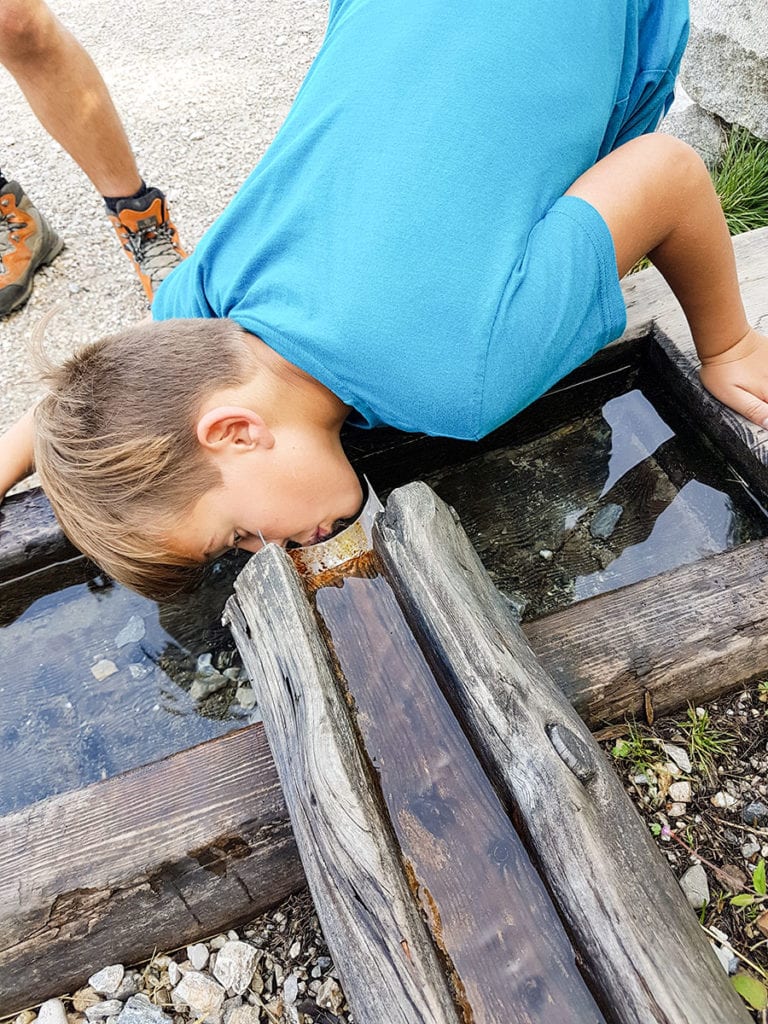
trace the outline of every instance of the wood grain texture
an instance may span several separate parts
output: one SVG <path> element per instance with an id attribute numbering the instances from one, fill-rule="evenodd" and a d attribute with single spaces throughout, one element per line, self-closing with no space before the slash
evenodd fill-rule
<path id="1" fill-rule="evenodd" d="M 754 425 L 710 396 L 700 383 L 698 375 L 699 363 L 691 335 L 682 310 L 658 271 L 651 268 L 628 278 L 622 283 L 628 314 L 628 324 L 623 340 L 643 336 L 652 337 L 650 357 L 668 387 L 677 394 L 700 426 L 732 461 L 753 486 L 768 491 L 768 431 Z M 750 324 L 768 335 L 768 227 L 735 236 L 733 241 L 744 304 Z"/>
<path id="2" fill-rule="evenodd" d="M 207 936 L 266 910 L 305 884 L 277 777 L 261 723 L 93 786 L 42 801 L 0 820 L 0 1015 L 14 1012 L 27 1005 L 80 986 L 91 973 L 108 962 L 135 962 L 151 955 L 154 948 L 169 948 Z"/>
<path id="3" fill-rule="evenodd" d="M 304 867 L 324 933 L 356 1019 L 363 1024 L 387 1020 L 388 1024 L 458 1024 L 460 1019 L 432 942 L 411 896 L 388 823 L 377 800 L 323 642 L 292 562 L 284 551 L 271 544 L 251 560 L 236 582 L 236 595 L 227 604 L 227 615 L 249 676 L 259 680 L 260 703 Z"/>
<path id="4" fill-rule="evenodd" d="M 29 491 L 6 498 L 0 506 L 0 583 L 20 574 L 30 572 L 52 562 L 73 557 L 78 553 L 65 537 L 56 520 L 49 502 L 40 488 L 34 488 Z"/>
<path id="5" fill-rule="evenodd" d="M 394 493 L 374 531 L 374 545 L 424 647 L 491 780 L 510 802 L 519 828 L 528 836 L 532 853 L 582 955 L 591 986 L 608 1015 L 619 1024 L 662 1022 L 669 1024 L 747 1024 L 751 1017 L 727 980 L 676 881 L 599 747 L 538 661 L 451 512 L 425 485 L 413 484 Z"/>
<path id="6" fill-rule="evenodd" d="M 539 660 L 589 727 L 594 730 L 630 715 L 643 719 L 645 694 L 649 693 L 656 715 L 674 713 L 690 702 L 706 703 L 768 672 L 768 540 L 761 540 L 724 552 L 611 593 L 598 596 L 522 626 Z"/>
<path id="7" fill-rule="evenodd" d="M 396 837 L 414 899 L 418 902 L 452 983 L 476 1023 L 491 1024 L 606 1024 L 578 970 L 574 949 L 521 840 L 442 693 L 390 587 L 369 553 L 340 567 L 314 595 L 320 628 L 334 659 L 346 699 L 360 735 L 367 762 L 375 767 L 376 781 Z"/>

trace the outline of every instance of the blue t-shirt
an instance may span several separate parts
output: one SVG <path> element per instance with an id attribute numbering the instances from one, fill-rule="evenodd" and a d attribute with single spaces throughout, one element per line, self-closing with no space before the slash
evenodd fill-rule
<path id="1" fill-rule="evenodd" d="M 235 197 L 188 258 L 162 283 L 153 306 L 154 318 L 230 317 L 355 408 L 354 422 L 470 439 L 479 438 L 506 420 L 624 329 L 625 313 L 610 233 L 593 206 L 563 194 L 576 178 L 620 142 L 653 128 L 668 101 L 687 32 L 687 4 L 682 0 L 544 0 L 532 4 L 484 0 L 333 0 L 325 40 L 275 140 Z"/>

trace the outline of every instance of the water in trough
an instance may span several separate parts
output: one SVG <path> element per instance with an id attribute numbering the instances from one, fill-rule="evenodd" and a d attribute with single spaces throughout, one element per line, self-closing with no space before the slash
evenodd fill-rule
<path id="1" fill-rule="evenodd" d="M 637 359 L 575 385 L 553 390 L 514 422 L 477 446 L 462 442 L 420 441 L 386 432 L 350 436 L 352 457 L 384 499 L 390 488 L 418 477 L 427 481 L 455 510 L 495 582 L 529 618 L 766 535 L 768 520 L 759 496 L 753 496 L 713 448 L 694 433 Z M 181 602 L 161 608 L 108 581 L 81 558 L 0 584 L 0 814 L 156 760 L 258 718 L 242 680 L 229 679 L 218 689 L 223 672 L 240 664 L 230 634 L 219 624 L 221 610 L 242 559 L 223 559 L 202 590 Z M 208 678 L 215 692 L 202 696 Z"/>

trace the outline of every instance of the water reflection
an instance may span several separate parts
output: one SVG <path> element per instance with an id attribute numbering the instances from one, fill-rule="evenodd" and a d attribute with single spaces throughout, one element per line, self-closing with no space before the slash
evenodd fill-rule
<path id="1" fill-rule="evenodd" d="M 178 602 L 161 607 L 106 579 L 81 559 L 0 587 L 3 627 L 0 631 L 0 814 L 52 795 L 71 790 L 155 760 L 245 724 L 252 717 L 234 698 L 240 681 L 221 675 L 239 661 L 229 631 L 220 625 L 221 610 L 230 591 L 235 565 L 221 563 L 204 588 Z M 193 699 L 199 656 L 212 651 L 216 675 L 228 684 L 203 701 Z"/>
<path id="2" fill-rule="evenodd" d="M 616 393 L 604 395 L 596 407 L 579 410 L 579 415 L 564 424 L 560 422 L 520 446 L 495 449 L 457 467 L 442 468 L 424 478 L 453 507 L 496 584 L 529 620 L 578 600 L 621 587 L 766 535 L 768 522 L 763 510 L 708 442 L 693 433 L 665 403 L 662 391 L 640 371 L 636 371 L 627 390 L 626 381 L 615 381 Z"/>

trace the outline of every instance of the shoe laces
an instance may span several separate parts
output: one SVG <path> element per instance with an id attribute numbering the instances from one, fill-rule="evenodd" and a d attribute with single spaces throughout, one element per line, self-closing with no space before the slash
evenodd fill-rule
<path id="1" fill-rule="evenodd" d="M 14 206 L 13 210 L 8 210 L 9 201 L 0 199 L 0 272 L 1 272 L 3 254 L 13 251 L 18 238 L 13 233 L 28 226 L 24 219 L 18 219 L 19 210 Z"/>
<path id="2" fill-rule="evenodd" d="M 147 275 L 153 283 L 161 281 L 180 260 L 180 256 L 173 243 L 174 229 L 166 220 L 132 231 L 123 225 L 125 247 L 133 258 L 143 273 Z"/>

